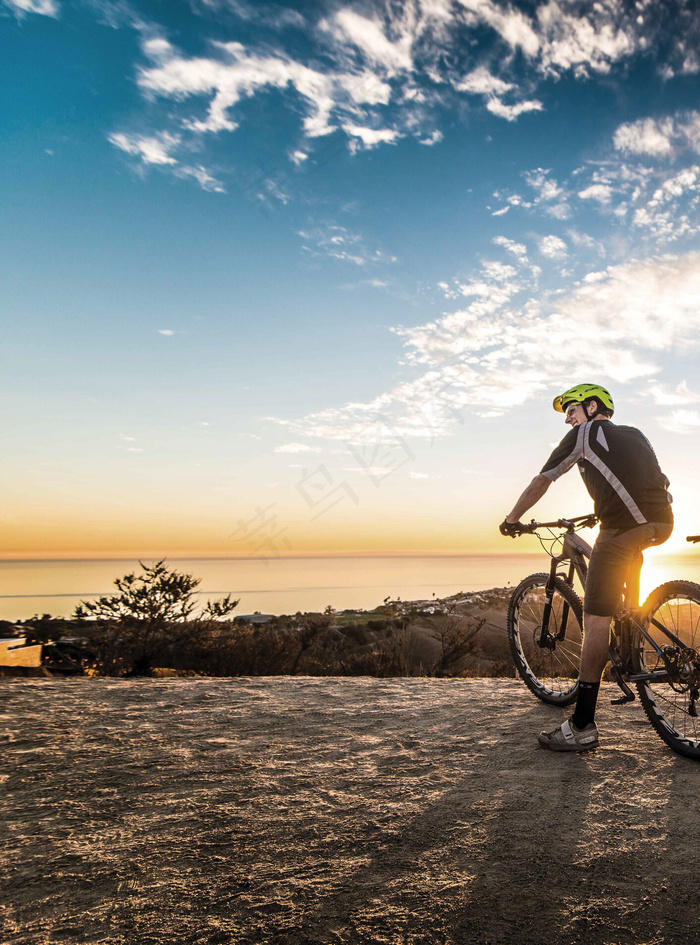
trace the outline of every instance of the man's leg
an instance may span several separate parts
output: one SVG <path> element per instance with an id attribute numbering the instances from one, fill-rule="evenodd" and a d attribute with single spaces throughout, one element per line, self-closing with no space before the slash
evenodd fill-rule
<path id="1" fill-rule="evenodd" d="M 584 613 L 584 636 L 579 675 L 581 680 L 588 682 L 599 682 L 609 657 L 610 628 L 612 616 L 601 616 Z"/>
<path id="2" fill-rule="evenodd" d="M 611 617 L 588 614 L 584 614 L 584 638 L 581 656 L 579 679 L 579 691 L 575 710 L 571 720 L 577 729 L 582 729 L 594 722 L 601 676 L 608 660 Z"/>
<path id="3" fill-rule="evenodd" d="M 638 569 L 642 561 L 641 550 L 652 544 L 660 544 L 668 538 L 672 529 L 671 525 L 651 523 L 622 532 L 618 530 L 601 530 L 591 556 L 585 592 L 585 605 L 593 612 L 584 613 L 584 637 L 579 674 L 579 691 L 575 710 L 572 717 L 551 733 L 541 732 L 537 739 L 541 747 L 562 751 L 580 751 L 598 747 L 598 733 L 595 724 L 595 713 L 601 677 L 608 659 L 611 616 L 600 616 L 615 613 L 620 609 L 622 593 L 632 564 Z M 634 597 L 634 584 L 629 589 Z"/>

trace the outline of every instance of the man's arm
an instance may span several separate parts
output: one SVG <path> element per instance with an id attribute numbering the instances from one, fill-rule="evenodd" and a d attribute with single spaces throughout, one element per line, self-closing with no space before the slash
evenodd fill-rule
<path id="1" fill-rule="evenodd" d="M 542 474 L 538 474 L 531 482 L 524 491 L 516 503 L 512 510 L 507 516 L 505 521 L 509 523 L 515 523 L 520 521 L 522 515 L 537 503 L 545 494 L 551 484 L 552 480 Z"/>

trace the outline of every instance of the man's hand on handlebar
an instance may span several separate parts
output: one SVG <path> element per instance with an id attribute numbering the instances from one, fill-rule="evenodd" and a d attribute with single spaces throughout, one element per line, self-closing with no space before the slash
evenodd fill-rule
<path id="1" fill-rule="evenodd" d="M 504 520 L 499 527 L 499 531 L 503 536 L 515 538 L 518 537 L 522 534 L 530 531 L 530 527 L 519 521 L 514 523 L 510 523 L 506 520 Z"/>

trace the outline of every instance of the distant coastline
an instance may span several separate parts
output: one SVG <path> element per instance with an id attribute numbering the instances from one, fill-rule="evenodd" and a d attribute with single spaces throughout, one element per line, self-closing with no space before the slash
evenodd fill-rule
<path id="1" fill-rule="evenodd" d="M 440 555 L 283 557 L 270 559 L 236 558 L 168 558 L 169 565 L 201 577 L 199 596 L 232 594 L 241 599 L 240 612 L 288 613 L 321 611 L 330 604 L 335 610 L 352 609 L 372 610 L 386 598 L 412 600 L 448 597 L 461 591 L 471 592 L 517 584 L 526 574 L 547 569 L 548 561 L 542 551 L 513 552 L 508 545 L 506 554 L 487 554 Z M 91 599 L 110 592 L 115 578 L 138 567 L 139 558 L 21 558 L 0 560 L 0 619 L 23 620 L 38 612 L 68 617 L 81 599 Z M 700 555 L 649 555 L 642 576 L 650 588 L 680 574 L 691 580 L 700 580 Z"/>

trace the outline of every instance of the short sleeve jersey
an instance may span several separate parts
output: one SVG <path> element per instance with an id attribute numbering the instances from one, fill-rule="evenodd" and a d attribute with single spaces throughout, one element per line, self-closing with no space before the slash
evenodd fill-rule
<path id="1" fill-rule="evenodd" d="M 608 420 L 594 420 L 571 429 L 552 453 L 540 473 L 553 481 L 577 464 L 585 485 L 594 502 L 594 508 L 603 528 L 630 528 L 649 522 L 672 523 L 671 497 L 668 491 L 669 481 L 661 470 L 652 446 L 642 432 L 633 427 L 616 425 Z"/>

